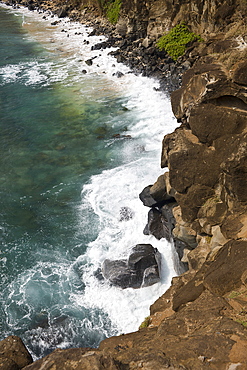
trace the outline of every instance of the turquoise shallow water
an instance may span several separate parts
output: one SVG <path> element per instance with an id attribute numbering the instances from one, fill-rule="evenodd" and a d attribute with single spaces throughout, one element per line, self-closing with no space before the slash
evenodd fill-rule
<path id="1" fill-rule="evenodd" d="M 159 152 L 156 147 L 161 140 L 164 125 L 167 131 L 172 126 L 170 110 L 164 111 L 165 100 L 147 81 L 137 80 L 135 94 L 130 96 L 131 75 L 127 82 L 112 81 L 107 74 L 109 68 L 115 68 L 111 59 L 99 59 L 100 74 L 94 70 L 85 72 L 87 56 L 80 50 L 75 56 L 68 47 L 67 36 L 57 42 L 57 29 L 46 30 L 50 24 L 25 11 L 19 12 L 0 6 L 0 200 L 0 339 L 12 334 L 20 335 L 35 358 L 41 357 L 58 347 L 97 346 L 101 340 L 110 335 L 135 328 L 134 324 L 128 328 L 124 318 L 133 312 L 134 322 L 141 322 L 152 297 L 160 295 L 161 290 L 144 290 L 140 293 L 130 291 L 122 293 L 105 285 L 101 287 L 92 274 L 105 257 L 126 252 L 126 245 L 130 245 L 135 234 L 140 238 L 145 223 L 137 211 L 130 228 L 119 222 L 119 208 L 128 205 L 136 209 L 140 207 L 138 195 L 144 185 L 157 175 L 153 163 L 158 163 Z M 114 297 L 122 301 L 122 312 L 118 312 L 119 307 L 114 308 Z M 172 266 L 163 279 L 166 286 L 173 271 Z M 160 124 L 161 116 L 166 115 L 167 123 Z M 163 243 L 163 247 L 170 253 L 167 245 Z M 82 38 L 78 44 L 84 44 Z M 144 87 L 147 83 L 147 94 Z"/>

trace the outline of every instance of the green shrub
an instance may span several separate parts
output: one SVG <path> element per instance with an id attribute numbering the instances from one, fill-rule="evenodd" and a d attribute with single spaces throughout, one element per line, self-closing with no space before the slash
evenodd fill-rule
<path id="1" fill-rule="evenodd" d="M 118 20 L 121 7 L 122 3 L 122 1 L 120 0 L 115 0 L 115 1 L 108 3 L 107 2 L 106 9 L 106 16 L 110 23 L 115 24 L 116 24 Z"/>
<path id="2" fill-rule="evenodd" d="M 186 49 L 186 46 L 189 42 L 197 40 L 199 41 L 203 41 L 201 37 L 189 31 L 188 27 L 184 24 L 183 23 L 178 25 L 171 29 L 168 33 L 164 35 L 159 39 L 157 43 L 157 48 L 158 46 L 159 50 L 164 50 L 170 55 L 172 59 L 176 61 L 177 60 L 179 56 L 183 55 Z"/>
<path id="3" fill-rule="evenodd" d="M 150 322 L 150 316 L 146 317 L 139 327 L 139 329 L 141 329 L 149 326 Z"/>

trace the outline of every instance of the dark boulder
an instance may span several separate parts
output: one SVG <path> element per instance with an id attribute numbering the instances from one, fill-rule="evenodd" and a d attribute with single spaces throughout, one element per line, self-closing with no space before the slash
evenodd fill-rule
<path id="1" fill-rule="evenodd" d="M 124 73 L 123 73 L 119 71 L 115 72 L 117 73 L 113 73 L 113 76 L 117 76 L 115 77 L 120 78 L 124 76 Z"/>
<path id="2" fill-rule="evenodd" d="M 148 213 L 148 222 L 144 230 L 144 235 L 151 235 L 156 236 L 154 237 L 159 240 L 162 238 L 166 238 L 169 242 L 171 237 L 170 228 L 168 223 L 165 219 L 160 211 L 154 208 L 152 208 Z"/>
<path id="3" fill-rule="evenodd" d="M 175 226 L 175 219 L 173 213 L 173 208 L 177 206 L 177 204 L 176 202 L 172 202 L 164 205 L 160 210 L 162 214 L 165 225 L 166 224 L 169 229 L 170 236 L 172 232 L 172 231 Z"/>
<path id="4" fill-rule="evenodd" d="M 132 272 L 128 267 L 127 260 L 114 260 L 112 261 L 108 259 L 107 259 L 103 262 L 102 269 L 102 273 L 105 279 L 109 280 L 110 283 L 115 286 L 118 286 L 124 289 L 130 287 L 136 287 L 135 277 L 134 271 Z"/>
<path id="5" fill-rule="evenodd" d="M 63 18 L 68 16 L 68 12 L 67 7 L 61 7 L 56 13 L 56 14 L 58 17 L 59 18 Z"/>
<path id="6" fill-rule="evenodd" d="M 160 276 L 161 256 L 158 250 L 154 248 L 149 244 L 139 244 L 132 248 L 132 251 L 128 259 L 124 260 L 114 260 L 112 261 L 107 259 L 103 262 L 102 269 L 102 273 L 105 279 L 109 281 L 112 285 L 121 287 L 122 289 L 129 288 L 138 288 L 143 287 L 150 286 L 160 281 Z"/>
<path id="7" fill-rule="evenodd" d="M 162 201 L 161 203 L 163 204 L 161 204 L 154 199 L 150 192 L 150 190 L 152 187 L 152 185 L 148 185 L 150 186 L 146 186 L 139 195 L 140 200 L 141 200 L 144 205 L 144 206 L 151 207 L 161 206 L 165 203 Z"/>
<path id="8" fill-rule="evenodd" d="M 92 66 L 93 62 L 92 59 L 89 59 L 84 62 L 89 66 Z"/>

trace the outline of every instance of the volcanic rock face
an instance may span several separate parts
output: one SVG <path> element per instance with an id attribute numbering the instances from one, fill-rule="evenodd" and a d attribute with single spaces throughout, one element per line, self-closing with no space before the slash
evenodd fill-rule
<path id="1" fill-rule="evenodd" d="M 218 236 L 218 245 L 222 245 L 220 239 L 224 242 L 231 238 L 246 237 L 246 212 L 247 198 L 246 194 L 247 176 L 247 153 L 246 149 L 247 135 L 247 88 L 242 68 L 245 62 L 239 61 L 231 66 L 231 70 L 227 72 L 225 63 L 219 63 L 211 56 L 200 58 L 190 70 L 184 74 L 184 81 L 181 89 L 173 93 L 171 98 L 174 113 L 182 125 L 173 133 L 166 136 L 163 141 L 162 157 L 161 162 L 163 167 L 168 166 L 169 170 L 169 181 L 175 193 L 175 197 L 181 209 L 182 219 L 191 224 L 191 227 L 198 233 L 198 242 L 201 235 L 207 236 L 216 242 L 216 232 Z M 241 54 L 232 43 L 228 43 L 232 48 L 232 52 Z M 228 231 L 231 223 L 231 232 Z"/>

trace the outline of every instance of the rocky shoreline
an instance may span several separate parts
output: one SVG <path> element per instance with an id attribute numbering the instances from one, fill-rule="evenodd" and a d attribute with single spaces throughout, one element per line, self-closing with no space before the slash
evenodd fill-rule
<path id="1" fill-rule="evenodd" d="M 25 6 L 31 11 L 36 10 L 42 13 L 47 11 L 61 18 L 68 17 L 73 21 L 82 23 L 93 28 L 90 36 L 99 35 L 107 36 L 107 40 L 97 44 L 93 48 L 93 50 L 100 50 L 113 47 L 118 49 L 109 53 L 116 58 L 117 62 L 122 63 L 130 67 L 133 73 L 140 74 L 144 76 L 151 77 L 159 80 L 161 90 L 169 94 L 181 86 L 183 72 L 193 64 L 196 57 L 183 56 L 176 63 L 165 51 L 160 51 L 156 46 L 156 40 L 148 40 L 140 35 L 139 31 L 135 31 L 127 32 L 127 26 L 124 22 L 120 22 L 115 26 L 111 24 L 103 17 L 99 15 L 98 9 L 93 6 L 86 8 L 82 11 L 80 11 L 70 5 L 64 6 L 62 1 L 53 1 L 55 2 L 45 1 L 8 0 L 4 3 L 17 9 L 20 6 Z M 51 24 L 57 24 L 60 20 L 56 20 Z"/>
<path id="2" fill-rule="evenodd" d="M 149 209 L 148 222 L 144 232 L 158 237 L 172 237 L 182 261 L 189 270 L 173 280 L 170 289 L 150 307 L 150 316 L 138 332 L 106 339 L 100 345 L 98 349 L 80 349 L 58 350 L 32 364 L 19 339 L 10 336 L 0 343 L 1 369 L 8 369 L 134 369 L 207 369 L 242 370 L 247 369 L 247 146 L 247 9 L 245 1 L 210 1 L 200 2 L 157 0 L 135 4 L 128 1 L 123 2 L 119 22 L 113 27 L 101 17 L 100 10 L 92 1 L 84 8 L 79 10 L 69 2 L 57 1 L 52 3 L 48 1 L 23 3 L 27 6 L 52 10 L 61 16 L 68 15 L 75 20 L 84 20 L 91 25 L 96 24 L 94 32 L 109 35 L 109 41 L 95 47 L 120 46 L 115 55 L 118 61 L 128 63 L 134 71 L 158 78 L 161 82 L 161 88 L 171 93 L 171 102 L 174 114 L 181 125 L 172 133 L 165 136 L 162 144 L 161 167 L 169 170 L 141 192 L 140 198 Z M 204 42 L 191 44 L 185 55 L 175 63 L 165 54 L 155 50 L 155 40 L 167 29 L 182 21 L 187 22 L 193 31 L 203 35 Z M 26 354 L 26 364 L 15 357 L 14 353 Z"/>

